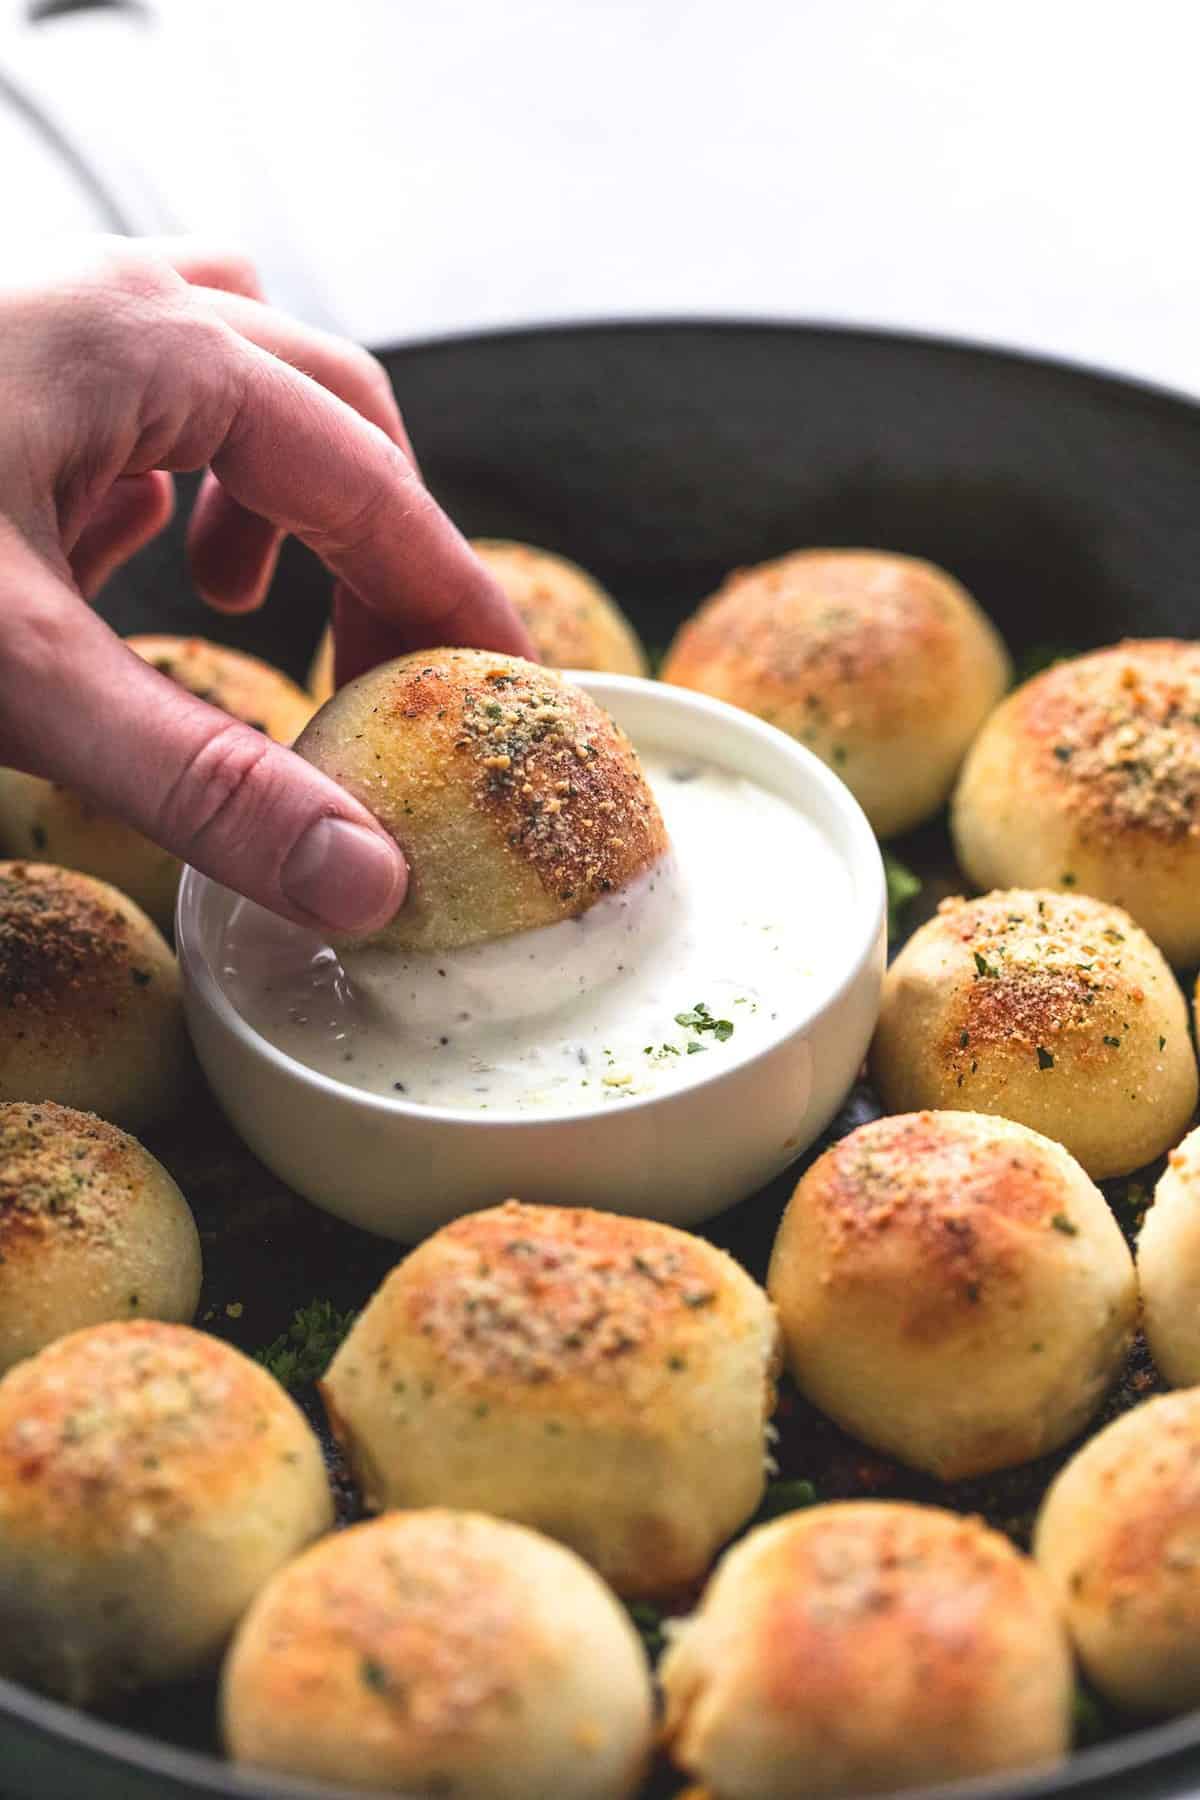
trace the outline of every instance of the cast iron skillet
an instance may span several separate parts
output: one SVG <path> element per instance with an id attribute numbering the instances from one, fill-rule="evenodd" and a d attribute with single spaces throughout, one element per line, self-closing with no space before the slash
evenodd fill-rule
<path id="1" fill-rule="evenodd" d="M 1079 649 L 1133 633 L 1196 634 L 1200 561 L 1200 408 L 1167 394 L 1075 369 L 965 346 L 850 331 L 764 325 L 685 323 L 544 329 L 414 345 L 385 355 L 430 485 L 470 534 L 518 537 L 572 554 L 619 595 L 649 644 L 657 647 L 728 569 L 806 544 L 883 546 L 933 558 L 967 582 L 1019 652 L 1039 643 Z M 301 1204 L 243 1153 L 213 1115 L 202 1114 L 157 1148 L 179 1176 L 198 1214 L 206 1250 L 205 1323 L 251 1350 L 270 1340 L 314 1294 L 358 1306 L 399 1253 Z M 0 1682 L 0 1783 L 8 1800 L 299 1800 L 335 1791 L 236 1771 L 212 1757 L 212 1686 L 200 1684 L 145 1698 L 120 1720 L 94 1720 Z M 253 619 L 217 621 L 188 592 L 177 527 L 113 582 L 101 605 L 118 629 L 218 633 L 302 676 L 325 613 L 325 582 L 309 558 L 290 546 L 269 606 Z M 1110 1717 L 1107 1739 L 1053 1774 L 954 1788 L 955 1795 L 1042 1797 L 1061 1792 L 1120 1800 L 1165 1800 L 1200 1785 L 1200 1715 L 1140 1732 Z M 1053 1463 L 946 1492 L 866 1453 L 793 1402 L 781 1450 L 786 1472 L 812 1477 L 824 1499 L 856 1491 L 952 1499 L 1022 1534 Z M 712 1234 L 760 1273 L 789 1178 L 714 1224 Z M 925 909 L 954 883 L 943 829 L 935 825 L 899 848 L 926 876 Z M 1153 1378 L 1137 1352 L 1110 1408 L 1139 1399 Z M 834 1131 L 871 1114 L 872 1095 L 860 1085 Z M 1127 1225 L 1133 1210 L 1125 1183 L 1111 1193 Z"/>

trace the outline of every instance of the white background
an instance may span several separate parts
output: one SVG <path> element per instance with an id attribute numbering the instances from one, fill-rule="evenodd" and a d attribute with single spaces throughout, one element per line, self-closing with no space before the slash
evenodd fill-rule
<path id="1" fill-rule="evenodd" d="M 194 229 L 255 251 L 280 302 L 374 342 L 523 320 L 644 314 L 750 314 L 875 322 L 1035 347 L 1200 391 L 1200 7 L 1182 0 L 698 0 L 319 0 L 150 0 L 145 25 L 115 13 L 24 26 L 20 0 L 0 0 L 0 69 L 53 117 L 138 227 Z M 87 227 L 100 213 L 0 95 L 0 255 L 21 233 Z"/>

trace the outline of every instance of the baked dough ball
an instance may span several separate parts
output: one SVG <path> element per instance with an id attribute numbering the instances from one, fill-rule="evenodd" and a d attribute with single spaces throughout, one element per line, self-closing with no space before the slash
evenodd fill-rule
<path id="1" fill-rule="evenodd" d="M 0 862 L 0 1100 L 51 1100 L 98 1114 L 135 1132 L 162 1122 L 184 1098 L 192 1070 L 175 959 L 156 927 L 134 903 L 111 886 L 80 873 L 44 865 Z"/>
<path id="2" fill-rule="evenodd" d="M 662 668 L 663 679 L 740 706 L 798 738 L 838 772 L 861 804 L 875 830 L 884 837 L 906 831 L 937 811 L 948 796 L 966 749 L 1012 678 L 1010 661 L 996 630 L 967 592 L 948 573 L 915 558 L 868 550 L 806 550 L 730 575 L 720 590 L 680 629 Z"/>
<path id="3" fill-rule="evenodd" d="M 870 1057 L 872 1072 L 888 1111 L 947 1108 L 1002 1114 L 1064 1143 L 1094 1180 L 1130 1173 L 1163 1152 L 1183 1135 L 1197 1102 L 1197 1074 L 1183 997 L 1164 959 L 1145 934 L 1121 910 L 1085 896 L 1013 890 L 942 902 L 937 914 L 907 941 L 885 976 L 880 1017 Z"/>
<path id="4" fill-rule="evenodd" d="M 641 676 L 648 674 L 647 658 L 631 625 L 609 593 L 576 564 L 555 553 L 507 540 L 473 539 L 472 548 L 500 583 L 529 632 L 540 661 L 553 668 L 604 671 Z M 334 661 L 332 632 L 328 627 L 321 639 L 309 673 L 309 691 L 322 704 L 334 693 Z"/>
<path id="5" fill-rule="evenodd" d="M 952 808 L 952 827 L 959 864 L 979 887 L 1017 885 L 1073 888 L 1122 905 L 1175 964 L 1200 961 L 1200 644 L 1171 640 L 1132 641 L 1054 665 L 1015 691 L 989 720 L 965 763 Z"/>
<path id="6" fill-rule="evenodd" d="M 107 815 L 70 790 L 19 771 L 0 769 L 0 849 L 14 856 L 34 855 L 38 860 L 80 870 L 107 881 L 135 900 L 165 931 L 171 928 L 181 863 L 121 820 Z M 313 712 L 313 699 L 280 672 L 251 656 L 198 639 L 144 635 L 126 640 L 130 649 L 191 692 L 281 742 L 291 744 Z"/>
<path id="7" fill-rule="evenodd" d="M 1193 1388 L 1151 1399 L 1122 1415 L 1089 1441 L 1064 1468 L 1047 1493 L 1035 1528 L 1034 1553 L 1056 1594 L 1085 1671 L 1100 1692 L 1122 1707 L 1144 1712 L 1169 1713 L 1200 1706 L 1200 1389 Z"/>
<path id="8" fill-rule="evenodd" d="M 1031 1461 L 1073 1437 L 1090 1419 L 1124 1359 L 1132 1338 L 1137 1300 L 1133 1259 L 1101 1193 L 1063 1147 L 1009 1120 L 947 1111 L 887 1117 L 861 1127 L 828 1149 L 802 1177 L 779 1225 L 767 1285 L 780 1317 L 788 1366 L 802 1392 L 856 1437 L 946 1481 Z"/>
<path id="9" fill-rule="evenodd" d="M 573 1553 L 527 1529 L 474 1513 L 432 1510 L 394 1513 L 326 1539 L 276 1576 L 256 1601 L 237 1633 L 222 1675 L 222 1710 L 225 1741 L 236 1759 L 318 1781 L 407 1792 L 469 1794 L 473 1800 L 519 1800 L 552 1795 L 558 1800 L 620 1800 L 635 1793 L 650 1754 L 653 1697 L 644 1653 L 627 1615 L 595 1575 Z"/>
<path id="10" fill-rule="evenodd" d="M 126 1320 L 77 1331 L 12 1369 L 0 1382 L 0 1672 L 80 1705 L 91 1704 L 115 1692 L 199 1674 L 214 1661 L 250 1600 L 281 1565 L 334 1521 L 320 1444 L 297 1407 L 266 1371 L 221 1340 L 181 1325 Z"/>
<path id="11" fill-rule="evenodd" d="M 403 657 L 352 681 L 324 706 L 296 743 L 297 750 L 367 805 L 402 845 L 410 863 L 409 898 L 379 940 L 407 950 L 440 951 L 489 940 L 579 915 L 604 896 L 643 875 L 666 853 L 668 837 L 629 739 L 591 698 L 556 674 L 520 659 L 454 648 Z"/>
<path id="12" fill-rule="evenodd" d="M 1153 1204 L 1146 1215 L 1137 1241 L 1137 1262 L 1144 1332 L 1156 1365 L 1169 1383 L 1181 1387 L 1200 1384 L 1200 1130 L 1193 1130 L 1169 1156 L 1167 1167 L 1155 1189 Z"/>
<path id="13" fill-rule="evenodd" d="M 626 1597 L 670 1594 L 701 1576 L 718 1548 L 754 1511 L 765 1487 L 765 1431 L 773 1407 L 778 1331 L 766 1294 L 731 1258 L 702 1240 L 668 1226 L 597 1212 L 511 1203 L 462 1218 L 431 1237 L 394 1270 L 359 1318 L 331 1365 L 321 1393 L 371 1508 L 442 1504 L 482 1509 L 537 1528 L 573 1547 Z"/>
<path id="14" fill-rule="evenodd" d="M 97 1117 L 48 1102 L 0 1104 L 0 1373 L 71 1331 L 108 1320 L 137 1316 L 187 1322 L 194 1316 L 201 1283 L 201 1251 L 195 1224 L 182 1194 L 163 1166 L 131 1137 Z"/>
<path id="15" fill-rule="evenodd" d="M 812 1800 L 884 1792 L 1058 1762 L 1067 1752 L 1073 1687 L 1069 1649 L 1048 1588 L 1032 1563 L 981 1522 L 926 1506 L 868 1501 L 815 1507 L 755 1530 L 723 1556 L 692 1619 L 672 1627 L 673 1641 L 659 1670 L 666 1697 L 666 1731 L 676 1762 L 722 1800 Z"/>

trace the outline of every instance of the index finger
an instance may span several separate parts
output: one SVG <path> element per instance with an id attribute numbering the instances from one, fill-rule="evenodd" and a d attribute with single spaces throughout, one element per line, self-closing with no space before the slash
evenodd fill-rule
<path id="1" fill-rule="evenodd" d="M 309 545 L 383 627 L 398 628 L 411 646 L 468 645 L 534 658 L 532 641 L 500 587 L 420 481 L 402 450 L 378 427 L 302 373 L 249 345 L 235 415 L 210 461 L 214 473 L 234 499 Z"/>

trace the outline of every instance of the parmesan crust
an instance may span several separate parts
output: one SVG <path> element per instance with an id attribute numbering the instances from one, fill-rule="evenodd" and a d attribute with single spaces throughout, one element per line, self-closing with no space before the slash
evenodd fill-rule
<path id="1" fill-rule="evenodd" d="M 805 550 L 733 574 L 680 630 L 663 665 L 663 679 L 741 706 L 804 742 L 843 778 L 883 837 L 906 831 L 937 810 L 947 798 L 963 754 L 1010 680 L 1010 662 L 997 632 L 967 592 L 948 573 L 918 559 L 869 550 Z"/>
<path id="2" fill-rule="evenodd" d="M 974 883 L 982 887 L 1017 885 L 1076 889 L 1123 906 L 1174 963 L 1195 963 L 1200 954 L 1200 645 L 1176 640 L 1133 640 L 1055 665 L 1016 690 L 987 724 L 965 765 L 953 805 L 952 822 L 959 862 Z"/>
<path id="3" fill-rule="evenodd" d="M 98 1114 L 135 1131 L 158 1124 L 177 1108 L 191 1079 L 192 1065 L 184 1026 L 177 963 L 157 929 L 133 902 L 112 887 L 80 873 L 38 863 L 0 862 L 0 1100 L 51 1100 Z"/>
<path id="4" fill-rule="evenodd" d="M 887 973 L 870 1067 L 890 1112 L 935 1107 L 1001 1114 L 1063 1142 L 1094 1180 L 1129 1173 L 1169 1148 L 1183 1134 L 1197 1101 L 1197 1076 L 1183 997 L 1161 954 L 1125 912 L 1090 897 L 1049 891 L 1005 890 L 970 899 L 947 899 L 906 944 Z"/>

